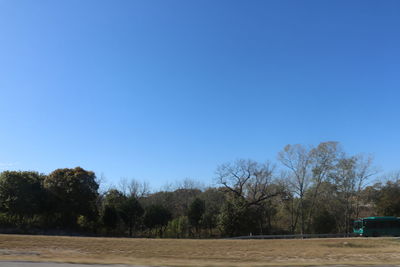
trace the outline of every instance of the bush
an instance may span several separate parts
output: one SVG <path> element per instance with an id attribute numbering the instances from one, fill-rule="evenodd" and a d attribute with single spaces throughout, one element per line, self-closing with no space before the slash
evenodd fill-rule
<path id="1" fill-rule="evenodd" d="M 177 218 L 176 218 L 168 223 L 165 233 L 166 238 L 167 237 L 174 238 L 185 238 L 189 237 L 189 232 L 190 226 L 189 221 L 187 216 L 181 216 Z"/>

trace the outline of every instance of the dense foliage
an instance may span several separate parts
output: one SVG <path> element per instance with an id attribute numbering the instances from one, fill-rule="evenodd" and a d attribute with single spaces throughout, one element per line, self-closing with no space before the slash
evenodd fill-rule
<path id="1" fill-rule="evenodd" d="M 279 167 L 269 162 L 261 163 L 250 160 L 239 160 L 218 166 L 215 179 L 217 186 L 205 188 L 187 179 L 177 187 L 150 193 L 147 183 L 124 180 L 119 188 L 113 188 L 99 193 L 99 182 L 94 172 L 88 171 L 79 167 L 72 169 L 58 169 L 47 175 L 29 171 L 4 171 L 0 173 L 0 230 L 18 232 L 56 232 L 100 235 L 187 238 L 204 238 L 211 237 L 268 234 L 317 233 L 342 233 L 351 231 L 351 223 L 355 218 L 375 215 L 400 216 L 400 175 L 395 173 L 386 176 L 379 180 L 387 182 L 372 182 L 377 173 L 371 158 L 360 155 L 346 155 L 337 142 L 324 142 L 315 147 L 308 147 L 300 145 L 288 145 L 278 155 Z"/>

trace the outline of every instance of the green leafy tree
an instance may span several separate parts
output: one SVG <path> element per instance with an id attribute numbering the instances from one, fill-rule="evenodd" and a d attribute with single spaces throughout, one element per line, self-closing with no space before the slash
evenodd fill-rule
<path id="1" fill-rule="evenodd" d="M 104 195 L 102 199 L 101 209 L 102 211 L 101 220 L 106 229 L 108 235 L 111 231 L 116 232 L 123 232 L 125 227 L 120 216 L 122 204 L 126 201 L 127 197 L 123 193 L 116 189 L 109 189 Z"/>
<path id="2" fill-rule="evenodd" d="M 94 172 L 87 171 L 79 167 L 72 169 L 58 169 L 49 174 L 44 181 L 45 188 L 50 192 L 56 204 L 53 208 L 56 215 L 58 215 L 59 223 L 65 227 L 72 227 L 76 226 L 77 219 L 81 214 L 90 220 L 94 220 L 97 214 L 96 201 L 98 197 L 98 191 L 99 186 L 97 182 Z"/>
<path id="3" fill-rule="evenodd" d="M 127 197 L 120 191 L 116 189 L 109 189 L 105 194 L 103 200 L 103 205 L 106 206 L 112 206 L 118 209 L 126 199 Z"/>
<path id="4" fill-rule="evenodd" d="M 198 233 L 199 235 L 199 229 L 201 225 L 202 218 L 205 211 L 205 201 L 198 198 L 197 198 L 190 204 L 188 212 L 188 218 L 191 226 L 195 227 L 197 235 Z"/>
<path id="5" fill-rule="evenodd" d="M 246 204 L 242 199 L 232 198 L 225 202 L 222 207 L 218 219 L 218 225 L 221 231 L 224 236 L 233 236 L 248 235 L 253 232 L 257 229 L 255 213 L 254 213 L 252 208 L 246 205 Z"/>
<path id="6" fill-rule="evenodd" d="M 213 229 L 217 228 L 218 216 L 220 212 L 221 207 L 225 201 L 225 194 L 223 191 L 216 188 L 209 188 L 203 192 L 199 197 L 205 201 L 205 210 L 203 214 L 201 222 L 204 229 L 208 229 L 208 235 L 211 236 L 213 235 Z"/>
<path id="7" fill-rule="evenodd" d="M 188 237 L 189 229 L 189 221 L 187 216 L 181 216 L 179 217 L 174 219 L 168 222 L 168 225 L 165 232 L 167 237 L 179 238 L 183 238 Z"/>
<path id="8" fill-rule="evenodd" d="M 126 198 L 119 207 L 119 212 L 120 216 L 124 222 L 127 226 L 129 231 L 129 236 L 132 237 L 133 232 L 136 227 L 137 226 L 140 219 L 144 212 L 144 210 L 139 202 L 134 195 L 130 195 L 132 196 Z"/>
<path id="9" fill-rule="evenodd" d="M 315 186 L 318 185 L 314 185 L 306 192 L 304 200 L 307 208 L 312 202 L 314 205 L 314 211 L 310 220 L 310 224 L 307 228 L 310 233 L 318 234 L 329 233 L 341 232 L 341 227 L 340 223 L 342 222 L 344 208 L 344 203 L 340 197 L 336 185 L 330 182 L 326 181 L 319 185 L 319 193 L 317 197 L 318 198 L 314 198 Z"/>
<path id="10" fill-rule="evenodd" d="M 400 216 L 400 181 L 394 181 L 396 182 L 388 181 L 380 190 L 378 198 L 376 202 L 377 210 L 378 214 L 382 216 Z"/>
<path id="11" fill-rule="evenodd" d="M 42 185 L 45 176 L 36 172 L 24 171 L 5 171 L 0 174 L 0 207 L 3 212 L 5 212 L 11 216 L 16 217 L 19 223 L 23 222 L 24 218 L 31 218 L 33 215 L 42 213 L 45 205 L 45 194 Z"/>
<path id="12" fill-rule="evenodd" d="M 102 221 L 107 230 L 107 233 L 109 233 L 114 229 L 115 229 L 118 223 L 119 218 L 118 213 L 115 207 L 113 206 L 105 206 L 102 217 Z"/>
<path id="13" fill-rule="evenodd" d="M 176 218 L 182 216 L 186 216 L 188 211 L 189 206 L 193 200 L 201 194 L 201 192 L 199 189 L 187 188 L 181 188 L 173 191 L 165 191 L 157 192 L 153 194 L 149 195 L 145 198 L 141 198 L 140 200 L 144 207 L 145 206 L 156 205 L 160 205 L 165 207 L 171 211 L 173 217 Z"/>
<path id="14" fill-rule="evenodd" d="M 157 228 L 159 229 L 159 235 L 162 236 L 165 226 L 167 226 L 168 222 L 171 220 L 172 216 L 170 211 L 164 207 L 160 205 L 152 205 L 148 207 L 147 207 L 145 212 L 144 219 L 144 225 L 150 229 Z"/>
<path id="15" fill-rule="evenodd" d="M 334 216 L 327 210 L 323 209 L 324 210 L 318 210 L 314 213 L 313 222 L 313 232 L 317 234 L 325 234 L 332 233 L 335 231 L 336 227 L 336 220 Z"/>

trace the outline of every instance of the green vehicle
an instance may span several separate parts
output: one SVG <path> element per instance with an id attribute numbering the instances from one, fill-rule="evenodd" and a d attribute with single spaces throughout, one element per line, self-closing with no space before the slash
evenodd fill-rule
<path id="1" fill-rule="evenodd" d="M 357 235 L 366 237 L 373 236 L 373 237 L 380 236 L 400 236 L 400 218 L 396 217 L 388 216 L 383 217 L 368 217 L 359 219 L 354 222 L 353 232 Z"/>

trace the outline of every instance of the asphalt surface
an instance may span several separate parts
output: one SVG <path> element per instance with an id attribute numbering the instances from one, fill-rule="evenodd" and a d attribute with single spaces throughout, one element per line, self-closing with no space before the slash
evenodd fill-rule
<path id="1" fill-rule="evenodd" d="M 14 261 L 0 261 L 0 267 L 39 267 L 43 266 L 44 267 L 149 267 L 151 266 L 135 265 L 112 265 L 90 264 L 78 264 L 62 263 L 40 262 L 34 262 Z M 329 265 L 327 266 L 311 266 L 314 267 L 400 267 L 400 265 Z M 164 267 L 162 266 L 156 266 L 159 267 Z"/>

